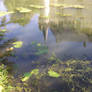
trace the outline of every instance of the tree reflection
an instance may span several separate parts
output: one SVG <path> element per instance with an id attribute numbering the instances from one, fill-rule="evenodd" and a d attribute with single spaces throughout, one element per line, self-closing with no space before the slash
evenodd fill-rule
<path id="1" fill-rule="evenodd" d="M 12 72 L 11 73 L 13 72 L 15 63 L 11 61 L 10 62 L 8 58 L 11 56 L 12 56 L 13 49 L 8 49 L 11 48 L 13 42 L 17 40 L 13 39 L 7 40 L 4 42 L 4 35 L 5 33 L 1 31 L 0 34 L 3 34 L 1 35 L 0 36 L 0 43 L 3 43 L 1 44 L 0 45 L 0 63 L 6 65 L 8 70 Z"/>

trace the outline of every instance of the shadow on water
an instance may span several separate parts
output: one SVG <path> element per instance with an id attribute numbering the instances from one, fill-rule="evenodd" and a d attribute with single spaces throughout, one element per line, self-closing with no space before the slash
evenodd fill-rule
<path id="1" fill-rule="evenodd" d="M 11 83 L 7 87 L 5 83 L 0 84 L 0 86 L 4 87 L 9 90 L 10 89 L 14 89 L 10 92 L 91 92 L 92 90 L 92 36 L 92 20 L 91 22 L 92 16 L 92 11 L 91 13 L 92 4 L 90 0 L 86 1 L 87 0 L 69 0 L 71 1 L 63 0 L 42 0 L 44 1 L 38 0 L 30 0 L 1 0 L 0 3 L 0 60 L 1 70 L 2 70 L 6 69 L 0 73 L 4 72 L 8 79 L 8 75 L 10 79 L 11 80 L 15 80 Z M 6 73 L 7 70 L 9 74 Z M 6 78 L 5 76 L 2 77 Z M 11 79 L 10 77 L 11 74 Z"/>

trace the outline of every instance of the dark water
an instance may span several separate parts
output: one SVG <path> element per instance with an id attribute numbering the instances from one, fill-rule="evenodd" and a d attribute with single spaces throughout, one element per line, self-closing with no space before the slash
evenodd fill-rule
<path id="1" fill-rule="evenodd" d="M 82 60 L 86 61 L 87 60 L 91 62 L 92 60 L 92 11 L 92 4 L 91 0 L 52 0 L 54 1 L 46 0 L 0 0 L 0 11 L 14 11 L 14 13 L 5 15 L 5 16 L 0 17 L 0 28 L 1 30 L 6 29 L 7 31 L 0 38 L 0 51 L 1 61 L 5 61 L 4 63 L 9 65 L 10 69 L 11 72 L 16 76 L 18 76 L 18 74 L 25 74 L 23 73 L 28 72 L 31 70 L 39 67 L 39 69 L 46 70 L 48 62 L 48 58 L 52 56 L 53 52 L 56 56 L 56 57 L 65 62 L 65 61 L 70 60 Z M 64 3 L 62 4 L 73 5 L 81 5 L 85 7 L 82 9 L 74 8 L 70 8 L 50 7 L 50 3 L 51 5 L 52 3 L 57 4 Z M 23 44 L 21 48 L 14 48 L 14 49 L 9 56 L 5 56 L 6 50 L 8 48 L 12 47 L 12 43 L 15 41 L 19 41 L 23 42 Z M 63 89 L 67 87 L 66 83 L 65 82 L 65 86 L 60 87 L 60 85 L 64 84 L 59 81 L 62 79 L 45 79 L 46 82 L 50 80 L 54 80 L 52 84 L 52 88 L 56 87 L 57 90 L 59 90 Z M 41 45 L 47 48 L 46 51 L 48 48 L 48 52 L 44 52 L 39 55 L 35 54 L 37 51 L 37 47 L 38 49 L 39 45 Z M 25 13 L 21 13 L 16 11 L 16 7 L 17 9 L 19 7 L 23 7 L 32 10 L 31 12 Z M 30 7 L 31 4 L 36 5 L 43 5 L 46 7 L 43 9 L 38 9 Z M 45 92 L 53 92 L 49 90 Z M 58 92 L 59 91 L 52 91 L 54 92 Z M 62 15 L 67 15 L 65 16 L 60 16 Z M 62 92 L 66 91 L 62 90 Z M 38 44 L 38 48 L 37 45 L 37 43 Z M 81 92 L 83 91 L 78 91 Z M 92 91 L 87 91 L 90 92 Z"/>

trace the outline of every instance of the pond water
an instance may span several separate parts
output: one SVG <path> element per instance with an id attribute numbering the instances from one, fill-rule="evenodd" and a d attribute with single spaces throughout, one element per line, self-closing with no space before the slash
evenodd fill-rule
<path id="1" fill-rule="evenodd" d="M 51 62 L 48 60 L 49 58 L 53 59 L 53 55 L 54 56 L 62 62 L 65 63 L 75 60 L 78 67 L 79 64 L 79 66 L 78 70 L 87 60 L 90 64 L 86 64 L 84 69 L 82 70 L 84 71 L 90 67 L 90 71 L 91 73 L 89 74 L 84 73 L 83 76 L 85 77 L 84 80 L 87 78 L 86 82 L 84 81 L 82 76 L 82 81 L 79 77 L 74 80 L 73 81 L 74 84 L 71 85 L 71 82 L 62 81 L 62 76 L 58 78 L 53 78 L 45 76 L 44 78 L 40 79 L 39 87 L 40 91 L 35 86 L 32 92 L 90 92 L 92 91 L 92 70 L 91 72 L 92 53 L 92 4 L 91 0 L 38 0 L 0 0 L 0 31 L 1 29 L 0 38 L 0 62 L 6 65 L 8 68 L 9 73 L 15 77 L 21 76 L 27 72 L 29 72 L 34 69 L 39 69 L 41 73 L 46 72 L 51 68 L 53 64 L 57 64 L 56 59 Z M 59 66 L 57 66 L 55 72 L 56 70 L 59 74 L 58 69 L 64 67 L 64 70 L 65 69 L 64 65 L 59 64 Z M 76 80 L 79 80 L 78 84 L 77 85 Z M 77 87 L 72 86 L 75 85 L 75 83 Z M 91 80 L 90 84 L 88 82 Z M 89 84 L 89 88 L 87 85 Z M 70 75 L 69 71 L 68 72 Z M 27 91 L 30 92 L 32 91 Z"/>

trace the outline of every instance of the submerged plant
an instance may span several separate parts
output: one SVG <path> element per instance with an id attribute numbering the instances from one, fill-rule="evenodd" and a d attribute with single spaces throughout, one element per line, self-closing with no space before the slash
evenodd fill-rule
<path id="1" fill-rule="evenodd" d="M 34 54 L 39 56 L 40 55 L 47 54 L 48 52 L 48 47 L 44 45 L 43 45 L 40 43 L 32 42 L 32 44 L 36 50 L 35 52 L 36 53 Z"/>
<path id="2" fill-rule="evenodd" d="M 0 12 L 0 17 L 10 14 L 15 13 L 13 11 L 9 12 L 2 12 L 4 11 Z"/>
<path id="3" fill-rule="evenodd" d="M 27 73 L 25 73 L 23 79 L 22 77 L 22 81 L 27 81 L 32 75 L 36 75 L 36 77 L 39 73 L 39 69 L 33 69 L 31 72 Z"/>

